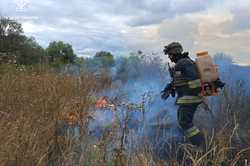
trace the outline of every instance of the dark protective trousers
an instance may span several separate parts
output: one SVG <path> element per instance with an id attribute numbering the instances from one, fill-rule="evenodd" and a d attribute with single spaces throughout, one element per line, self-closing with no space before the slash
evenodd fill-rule
<path id="1" fill-rule="evenodd" d="M 193 145 L 195 145 L 199 146 L 204 145 L 205 141 L 203 134 L 201 133 L 199 129 L 194 126 L 193 122 L 193 118 L 198 105 L 200 104 L 190 104 L 188 105 L 180 105 L 178 109 L 177 114 L 178 122 L 181 127 L 183 130 L 185 135 L 190 141 Z"/>

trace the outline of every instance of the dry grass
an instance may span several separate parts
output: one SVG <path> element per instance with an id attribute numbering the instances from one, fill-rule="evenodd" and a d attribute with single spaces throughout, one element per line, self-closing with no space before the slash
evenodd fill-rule
<path id="1" fill-rule="evenodd" d="M 158 165 L 183 166 L 189 165 L 196 166 L 209 166 L 207 165 L 216 166 L 239 166 L 250 166 L 250 142 L 249 129 L 249 110 L 250 106 L 249 102 L 249 97 L 244 91 L 244 87 L 239 83 L 236 88 L 238 90 L 236 93 L 234 88 L 226 87 L 219 98 L 218 109 L 213 120 L 214 124 L 209 124 L 213 126 L 213 131 L 207 131 L 203 128 L 206 134 L 206 150 L 202 152 L 197 151 L 197 149 L 189 145 L 185 145 L 177 146 L 176 150 L 173 151 L 177 153 L 172 158 L 165 161 L 154 161 L 149 157 L 147 153 L 145 154 L 136 155 L 133 160 L 134 160 L 134 165 L 150 165 L 160 166 Z M 198 126 L 202 126 L 206 120 L 200 118 Z"/>
<path id="2" fill-rule="evenodd" d="M 91 98 L 91 94 L 102 89 L 105 83 L 99 84 L 93 75 L 84 72 L 80 77 L 67 75 L 60 75 L 52 72 L 38 71 L 26 71 L 12 70 L 1 74 L 0 87 L 0 161 L 1 165 L 22 165 L 26 166 L 31 165 L 45 165 L 63 160 L 69 157 L 71 153 L 62 146 L 68 147 L 72 146 L 67 139 L 60 140 L 60 135 L 57 131 L 59 126 L 65 122 L 69 114 L 73 112 L 79 120 L 78 122 L 81 126 L 81 135 L 85 132 L 84 122 L 91 107 L 93 107 L 93 99 Z M 105 77 L 104 81 L 108 79 Z"/>
<path id="3" fill-rule="evenodd" d="M 109 87 L 110 83 L 109 79 L 105 74 L 97 80 L 94 76 L 88 73 L 84 73 L 80 76 L 62 75 L 46 71 L 27 71 L 11 70 L 7 72 L 1 72 L 0 81 L 0 165 L 12 166 L 49 165 L 92 165 L 96 166 L 111 165 L 157 166 L 168 165 L 173 166 L 177 165 L 184 166 L 188 165 L 203 166 L 211 165 L 214 166 L 224 165 L 228 166 L 241 165 L 247 166 L 250 162 L 248 144 L 244 144 L 241 140 L 245 142 L 249 141 L 249 137 L 242 138 L 240 133 L 248 132 L 241 119 L 246 117 L 238 112 L 231 111 L 240 107 L 235 102 L 231 102 L 238 96 L 224 94 L 221 99 L 220 114 L 214 132 L 207 134 L 207 149 L 204 153 L 197 152 L 194 148 L 187 145 L 177 146 L 172 158 L 165 161 L 157 160 L 147 144 L 145 144 L 145 150 L 137 153 L 127 153 L 121 149 L 115 149 L 112 153 L 108 153 L 108 145 L 113 143 L 117 138 L 113 130 L 109 130 L 105 133 L 99 143 L 94 146 L 90 143 L 91 139 L 87 137 L 86 124 L 89 113 L 94 106 L 95 100 L 91 97 L 93 93 Z M 70 134 L 66 132 L 76 129 L 73 127 L 78 125 L 79 133 L 77 136 L 74 132 Z M 225 93 L 230 93 L 228 89 Z M 72 124 L 72 118 L 75 123 Z M 69 134 L 70 137 L 64 136 Z M 67 129 L 65 131 L 65 124 Z"/>

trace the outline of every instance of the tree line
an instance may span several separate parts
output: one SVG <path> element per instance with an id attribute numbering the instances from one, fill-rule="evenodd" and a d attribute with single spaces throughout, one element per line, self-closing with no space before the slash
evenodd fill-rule
<path id="1" fill-rule="evenodd" d="M 32 65 L 42 63 L 47 63 L 53 66 L 58 66 L 68 64 L 76 64 L 83 63 L 86 59 L 77 57 L 71 45 L 62 41 L 54 41 L 50 42 L 47 48 L 41 47 L 36 41 L 34 37 L 29 37 L 25 36 L 21 23 L 7 17 L 0 17 L 0 64 L 13 63 L 19 65 Z M 92 61 L 99 63 L 101 62 L 101 66 L 106 67 L 114 64 L 114 59 L 113 55 L 109 52 L 105 51 L 101 51 L 96 53 Z M 90 61 L 90 59 L 87 60 Z"/>

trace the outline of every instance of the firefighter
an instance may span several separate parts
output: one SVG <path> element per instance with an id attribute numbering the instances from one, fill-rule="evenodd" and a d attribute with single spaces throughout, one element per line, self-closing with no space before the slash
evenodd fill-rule
<path id="1" fill-rule="evenodd" d="M 203 102 L 201 95 L 200 97 L 201 87 L 201 83 L 199 78 L 199 74 L 194 61 L 190 59 L 187 52 L 183 52 L 183 49 L 180 43 L 176 42 L 172 42 L 164 48 L 164 54 L 168 55 L 169 59 L 176 65 L 172 68 L 170 68 L 170 72 L 172 80 L 165 88 L 161 93 L 161 97 L 166 100 L 170 94 L 174 97 L 177 92 L 177 98 L 176 103 L 179 107 L 177 113 L 178 122 L 183 130 L 186 137 L 188 138 L 192 145 L 198 146 L 200 147 L 204 147 L 205 143 L 204 137 L 202 133 L 193 123 L 193 119 L 197 106 Z M 225 85 L 218 79 L 218 83 L 222 87 Z"/>

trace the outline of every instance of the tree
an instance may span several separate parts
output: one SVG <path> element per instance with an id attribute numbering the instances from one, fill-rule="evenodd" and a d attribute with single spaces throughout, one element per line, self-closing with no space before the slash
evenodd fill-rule
<path id="1" fill-rule="evenodd" d="M 20 46 L 17 55 L 17 64 L 30 65 L 35 64 L 41 62 L 42 58 L 46 57 L 45 56 L 45 50 L 34 40 L 36 39 L 32 37 L 28 38 L 26 36 L 21 44 L 20 42 Z"/>
<path id="2" fill-rule="evenodd" d="M 115 62 L 113 55 L 109 52 L 103 51 L 99 51 L 101 52 L 97 52 L 94 57 L 94 61 L 95 60 L 99 63 L 100 67 L 105 68 L 109 68 L 113 66 L 114 66 Z"/>
<path id="3" fill-rule="evenodd" d="M 1 17 L 0 20 L 0 52 L 10 52 L 12 53 L 18 50 L 19 44 L 23 41 L 24 37 L 23 34 L 22 36 L 23 30 L 21 24 L 17 22 L 14 20 L 8 19 L 10 18 Z"/>
<path id="4" fill-rule="evenodd" d="M 2 55 L 6 56 L 3 58 L 7 59 L 12 60 L 14 56 L 17 64 L 24 65 L 29 65 L 37 63 L 39 63 L 42 58 L 45 54 L 45 52 L 43 48 L 37 43 L 33 37 L 29 38 L 24 35 L 23 36 L 23 32 L 22 25 L 16 21 L 8 18 L 2 17 L 0 19 L 0 56 Z"/>
<path id="5" fill-rule="evenodd" d="M 15 35 L 19 35 L 24 32 L 23 31 L 21 24 L 17 22 L 14 20 L 8 19 L 10 18 L 1 17 L 0 20 L 0 35 L 1 37 L 6 36 Z"/>
<path id="6" fill-rule="evenodd" d="M 49 59 L 50 62 L 55 63 L 64 63 L 62 64 L 70 63 L 74 63 L 76 56 L 73 51 L 72 46 L 70 44 L 64 43 L 61 41 L 53 41 L 55 42 L 51 42 L 46 50 L 47 51 L 47 55 Z"/>

